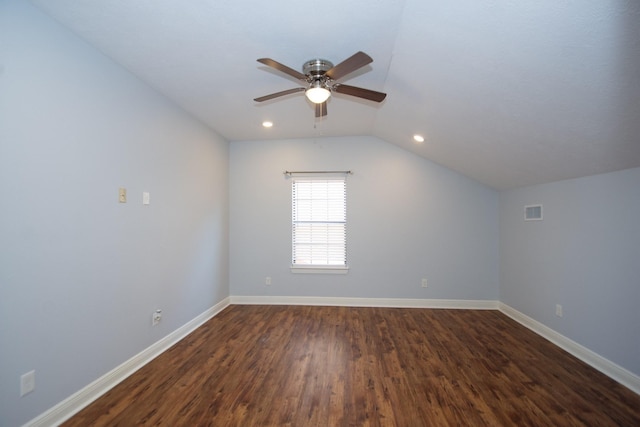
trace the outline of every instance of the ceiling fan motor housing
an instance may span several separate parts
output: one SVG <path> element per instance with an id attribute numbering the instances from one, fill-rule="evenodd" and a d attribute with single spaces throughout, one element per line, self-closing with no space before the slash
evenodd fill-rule
<path id="1" fill-rule="evenodd" d="M 314 80 L 318 80 L 319 78 L 324 76 L 327 71 L 331 69 L 334 65 L 330 61 L 323 59 L 314 59 L 304 63 L 303 68 L 303 74 L 310 76 Z"/>

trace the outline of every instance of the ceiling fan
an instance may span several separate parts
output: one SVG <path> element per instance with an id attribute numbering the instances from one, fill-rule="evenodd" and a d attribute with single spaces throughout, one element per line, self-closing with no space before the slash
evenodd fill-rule
<path id="1" fill-rule="evenodd" d="M 373 58 L 360 51 L 335 66 L 330 61 L 323 59 L 315 59 L 305 62 L 302 68 L 303 72 L 301 73 L 276 61 L 269 58 L 261 58 L 256 61 L 292 76 L 305 83 L 305 87 L 300 87 L 286 90 L 255 98 L 254 101 L 261 102 L 287 95 L 304 91 L 306 96 L 315 106 L 315 117 L 327 116 L 327 99 L 335 92 L 357 97 L 381 103 L 386 97 L 385 93 L 343 84 L 335 81 L 372 62 Z"/>

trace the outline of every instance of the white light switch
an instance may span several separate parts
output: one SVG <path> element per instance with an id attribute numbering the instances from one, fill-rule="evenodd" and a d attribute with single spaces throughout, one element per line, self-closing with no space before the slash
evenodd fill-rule
<path id="1" fill-rule="evenodd" d="M 150 203 L 150 193 L 148 192 L 143 192 L 143 196 L 142 199 L 143 205 L 149 205 Z"/>

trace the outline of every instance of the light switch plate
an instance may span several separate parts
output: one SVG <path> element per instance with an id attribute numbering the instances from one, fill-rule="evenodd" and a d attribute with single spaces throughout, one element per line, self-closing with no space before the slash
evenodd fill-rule
<path id="1" fill-rule="evenodd" d="M 126 188 L 122 187 L 120 187 L 119 190 L 119 203 L 126 203 L 127 199 L 126 198 Z"/>

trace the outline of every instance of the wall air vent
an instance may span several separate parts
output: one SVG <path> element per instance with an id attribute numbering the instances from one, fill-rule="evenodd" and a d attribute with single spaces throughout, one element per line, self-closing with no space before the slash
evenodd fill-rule
<path id="1" fill-rule="evenodd" d="M 543 218 L 543 206 L 541 205 L 529 205 L 524 207 L 524 211 L 525 215 L 524 217 L 525 221 L 536 220 L 542 220 Z"/>

